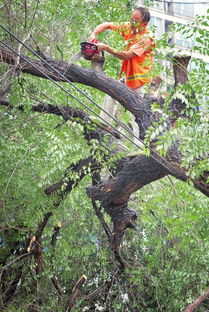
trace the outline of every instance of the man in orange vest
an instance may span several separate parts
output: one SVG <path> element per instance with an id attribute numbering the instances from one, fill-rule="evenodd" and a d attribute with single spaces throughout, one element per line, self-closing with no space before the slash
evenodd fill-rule
<path id="1" fill-rule="evenodd" d="M 134 10 L 131 17 L 131 22 L 120 25 L 115 25 L 114 23 L 108 22 L 103 23 L 97 26 L 89 38 L 89 40 L 95 39 L 98 34 L 108 29 L 120 32 L 127 44 L 124 51 L 119 51 L 103 43 L 97 43 L 99 51 L 105 51 L 122 60 L 121 74 L 125 73 L 126 78 L 125 81 L 126 85 L 140 93 L 142 93 L 142 86 L 147 85 L 151 82 L 152 78 L 152 73 L 151 73 L 154 55 L 153 50 L 155 45 L 147 26 L 150 19 L 150 14 L 148 10 L 142 7 L 139 7 Z M 108 111 L 109 114 L 115 114 L 116 106 L 113 99 L 108 96 L 105 97 L 104 109 Z M 110 123 L 110 118 L 103 111 L 100 116 Z"/>
<path id="2" fill-rule="evenodd" d="M 122 35 L 124 39 L 127 43 L 127 45 L 124 51 L 119 51 L 107 45 L 102 43 L 98 43 L 97 45 L 100 51 L 106 51 L 116 57 L 122 60 L 122 66 L 121 73 L 124 72 L 126 73 L 126 84 L 131 88 L 135 89 L 151 81 L 150 71 L 152 67 L 153 59 L 153 52 L 154 42 L 150 35 L 148 30 L 147 25 L 150 19 L 150 14 L 148 10 L 142 7 L 139 7 L 134 10 L 131 17 L 131 23 L 127 23 L 120 25 L 116 25 L 110 22 L 103 23 L 97 26 L 90 36 L 89 40 L 95 39 L 98 34 L 108 29 L 119 31 Z"/>

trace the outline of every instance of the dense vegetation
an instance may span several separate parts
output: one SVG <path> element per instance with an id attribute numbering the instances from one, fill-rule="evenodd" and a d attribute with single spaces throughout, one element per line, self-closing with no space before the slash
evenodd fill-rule
<path id="1" fill-rule="evenodd" d="M 164 101 L 148 100 L 151 113 L 161 117 L 147 126 L 143 139 L 147 146 L 139 155 L 137 147 L 126 139 L 118 140 L 116 135 L 101 128 L 98 120 L 81 105 L 82 101 L 98 114 L 100 110 L 66 82 L 57 82 L 81 102 L 75 100 L 48 80 L 27 72 L 18 58 L 11 67 L 11 58 L 5 57 L 5 48 L 1 42 L 1 57 L 0 119 L 1 171 L 0 188 L 1 192 L 0 211 L 1 224 L 0 231 L 0 292 L 0 310 L 9 312 L 45 311 L 70 311 L 72 305 L 74 311 L 139 312 L 182 311 L 200 295 L 206 294 L 196 311 L 201 312 L 208 310 L 207 289 L 209 282 L 208 268 L 209 256 L 207 250 L 209 243 L 208 197 L 209 155 L 208 80 L 208 68 L 202 60 L 194 60 L 195 65 L 184 82 L 172 78 L 174 72 L 160 64 L 162 60 L 168 57 L 167 34 L 157 42 L 155 72 L 164 79 L 164 89 L 169 82 L 169 90 Z M 51 53 L 43 55 L 48 59 L 67 61 L 79 50 L 80 42 L 87 38 L 96 25 L 104 21 L 127 21 L 133 6 L 132 1 L 120 0 L 59 1 L 3 0 L 0 12 L 2 24 L 36 51 Z M 138 162 L 150 162 L 150 145 L 176 169 L 174 173 L 161 169 L 162 174 L 137 187 L 130 195 L 128 206 L 138 214 L 136 231 L 126 229 L 122 244 L 111 249 L 112 223 L 108 212 L 110 200 L 100 198 L 101 191 L 94 197 L 91 193 L 96 185 L 108 186 L 109 181 L 115 181 L 123 166 L 123 161 L 127 164 L 136 162 L 136 174 Z M 205 27 L 209 24 L 207 16 L 201 16 L 189 27 L 176 25 L 175 31 L 181 31 L 187 40 L 193 38 L 193 50 L 209 55 L 208 39 L 209 33 Z M 21 44 L 1 29 L 1 38 L 17 51 L 31 59 L 39 60 Z M 120 62 L 107 54 L 104 69 L 106 75 L 116 78 L 120 69 Z M 96 86 L 92 89 L 84 83 L 76 85 L 99 104 L 103 103 L 104 93 Z M 122 41 L 117 33 L 100 34 L 100 40 L 118 49 L 122 48 Z M 74 302 L 70 296 L 74 286 L 84 273 L 87 278 Z M 120 113 L 120 119 L 127 125 L 130 119 L 129 105 L 122 98 L 120 103 L 128 109 Z M 79 72 L 84 67 L 91 67 L 91 62 L 82 59 L 71 69 Z M 180 158 L 171 158 L 174 148 Z M 140 103 L 146 107 L 146 99 L 140 99 Z M 128 92 L 122 84 L 120 92 Z M 104 88 L 109 79 L 104 77 Z M 117 199 L 124 195 L 122 190 Z M 69 68 L 69 78 L 73 79 Z M 133 93 L 133 103 L 137 98 Z M 172 110 L 173 105 L 179 114 Z M 53 62 L 58 67 L 59 63 Z"/>

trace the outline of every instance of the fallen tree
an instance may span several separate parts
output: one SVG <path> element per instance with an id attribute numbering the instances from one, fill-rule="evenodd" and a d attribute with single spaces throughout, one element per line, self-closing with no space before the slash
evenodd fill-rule
<path id="1" fill-rule="evenodd" d="M 134 228 L 137 217 L 136 213 L 128 207 L 128 202 L 131 194 L 144 186 L 153 182 L 169 174 L 183 181 L 190 179 L 195 187 L 207 196 L 209 196 L 209 189 L 207 181 L 209 173 L 205 172 L 199 179 L 194 179 L 186 175 L 186 171 L 181 165 L 181 154 L 178 149 L 178 142 L 174 142 L 164 158 L 157 152 L 155 148 L 157 139 L 151 145 L 150 157 L 143 155 L 127 157 L 117 161 L 114 176 L 105 181 L 101 181 L 87 189 L 87 195 L 94 200 L 99 200 L 106 211 L 111 216 L 113 223 L 113 236 L 111 240 L 111 245 L 112 249 L 119 249 L 124 232 L 127 227 Z M 47 74 L 53 81 L 67 81 L 80 83 L 100 90 L 106 93 L 118 101 L 122 106 L 133 114 L 139 127 L 139 136 L 140 140 L 144 140 L 146 130 L 154 122 L 158 121 L 160 117 L 151 111 L 151 103 L 158 102 L 162 107 L 164 102 L 162 98 L 158 99 L 148 96 L 143 98 L 133 91 L 114 79 L 107 76 L 100 71 L 85 68 L 52 59 L 47 59 L 47 61 L 37 60 L 26 57 L 20 58 L 17 65 L 17 56 L 12 52 L 5 48 L 0 48 L 1 61 L 11 66 L 15 66 L 16 70 L 35 76 L 46 79 Z M 63 109 L 50 107 L 38 106 L 32 109 L 38 111 L 61 115 L 64 119 L 73 118 L 83 119 L 87 123 L 91 122 L 88 116 L 83 112 L 63 107 Z M 181 85 L 188 82 L 187 72 L 186 68 L 190 59 L 189 57 L 175 57 L 173 61 L 174 63 L 174 70 L 175 86 Z M 179 117 L 185 118 L 183 111 L 185 107 L 184 101 L 177 99 L 173 99 L 169 104 L 168 108 L 172 114 L 170 118 L 166 120 L 167 126 L 167 130 L 173 126 Z M 57 190 L 63 183 L 59 183 L 55 189 Z M 57 72 L 61 72 L 61 77 Z M 53 71 L 52 67 L 57 70 Z"/>

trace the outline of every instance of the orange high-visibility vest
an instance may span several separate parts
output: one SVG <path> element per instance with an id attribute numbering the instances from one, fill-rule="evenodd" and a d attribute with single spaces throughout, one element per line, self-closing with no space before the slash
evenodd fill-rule
<path id="1" fill-rule="evenodd" d="M 131 88 L 135 89 L 147 83 L 151 82 L 152 76 L 151 70 L 153 65 L 154 53 L 153 49 L 155 46 L 154 40 L 149 36 L 149 31 L 146 27 L 142 30 L 139 29 L 137 34 L 133 34 L 129 26 L 125 25 L 126 26 L 122 25 L 118 26 L 113 26 L 112 29 L 120 31 L 123 37 L 128 43 L 125 49 L 126 51 L 131 50 L 135 51 L 135 56 L 130 59 L 122 61 L 122 66 L 121 70 L 120 75 L 125 71 L 126 79 L 126 85 Z"/>

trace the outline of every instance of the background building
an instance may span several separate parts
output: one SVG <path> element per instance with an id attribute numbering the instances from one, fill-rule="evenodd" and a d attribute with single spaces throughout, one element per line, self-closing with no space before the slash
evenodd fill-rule
<path id="1" fill-rule="evenodd" d="M 197 15 L 208 15 L 207 11 L 209 8 L 209 0 L 157 0 L 153 1 L 141 0 L 136 0 L 136 6 L 144 6 L 149 5 L 149 10 L 151 14 L 150 26 L 155 29 L 155 35 L 156 39 L 161 39 L 162 35 L 168 32 L 170 24 L 188 25 L 190 24 L 195 21 Z M 202 76 L 198 69 L 196 60 L 199 59 L 204 61 L 206 67 L 209 71 L 209 56 L 201 54 L 193 50 L 193 46 L 199 46 L 195 39 L 196 34 L 193 31 L 193 27 L 188 26 L 191 34 L 187 39 L 183 30 L 175 31 L 169 33 L 168 43 L 173 46 L 170 50 L 174 55 L 178 54 L 191 56 L 191 60 L 187 70 L 195 70 L 196 74 L 201 85 L 200 91 L 196 93 L 196 97 L 201 100 L 198 102 L 201 103 L 200 109 L 208 113 L 209 107 L 208 82 L 209 78 Z M 163 78 L 163 83 L 161 86 L 161 90 L 167 90 L 173 87 L 173 78 L 170 74 L 172 71 L 172 65 L 170 60 L 169 48 L 164 48 L 160 49 L 166 54 L 164 60 L 157 58 L 157 63 L 161 65 L 161 78 Z M 204 26 L 204 27 L 208 32 L 208 27 Z"/>
<path id="2" fill-rule="evenodd" d="M 163 33 L 168 32 L 169 26 L 174 23 L 187 25 L 195 20 L 196 15 L 206 15 L 209 8 L 209 0 L 160 0 L 153 1 L 149 1 L 153 4 L 149 6 L 149 10 L 151 14 L 150 26 L 155 26 L 155 34 L 157 39 L 161 38 Z M 175 47 L 180 49 L 193 58 L 200 58 L 209 64 L 209 56 L 204 56 L 196 52 L 192 51 L 192 47 L 194 43 L 194 38 L 192 37 L 188 39 L 185 38 L 184 34 L 179 31 L 172 34 L 169 43 L 174 43 Z M 145 0 L 137 0 L 137 6 L 143 6 L 148 2 Z"/>

